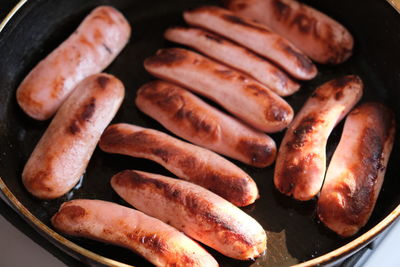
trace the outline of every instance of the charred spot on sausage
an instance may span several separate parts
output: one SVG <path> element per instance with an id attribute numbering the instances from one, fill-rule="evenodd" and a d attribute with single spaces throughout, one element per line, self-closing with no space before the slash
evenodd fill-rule
<path id="1" fill-rule="evenodd" d="M 225 42 L 224 41 L 223 38 L 219 37 L 219 36 L 207 33 L 204 36 L 208 39 L 216 42 L 221 44 Z"/>
<path id="2" fill-rule="evenodd" d="M 344 87 L 353 82 L 360 82 L 360 80 L 357 76 L 353 75 L 347 75 L 349 76 L 345 76 L 332 80 L 330 84 L 335 89 L 340 89 Z"/>
<path id="3" fill-rule="evenodd" d="M 292 25 L 296 25 L 300 32 L 307 34 L 308 33 L 312 31 L 315 27 L 316 22 L 315 18 L 305 15 L 307 14 L 300 13 L 296 15 L 292 21 Z"/>
<path id="4" fill-rule="evenodd" d="M 262 32 L 266 32 L 269 33 L 270 31 L 264 27 L 260 26 L 259 25 L 250 23 L 237 16 L 227 14 L 223 14 L 225 15 L 222 15 L 222 18 L 227 21 L 232 23 L 248 27 L 258 30 Z"/>
<path id="5" fill-rule="evenodd" d="M 299 52 L 295 50 L 289 45 L 285 43 L 282 42 L 280 45 L 283 50 L 288 54 L 291 55 L 296 58 L 297 62 L 297 65 L 303 69 L 304 71 L 311 72 L 314 68 L 314 66 L 311 60 L 307 57 Z"/>
<path id="6" fill-rule="evenodd" d="M 310 114 L 303 119 L 293 131 L 293 139 L 289 141 L 286 145 L 289 150 L 298 150 L 305 146 L 309 139 L 310 134 L 315 130 L 318 125 L 324 123 L 324 120 L 320 119 L 318 119 L 315 115 L 311 114 Z"/>
<path id="7" fill-rule="evenodd" d="M 241 139 L 236 147 L 236 150 L 240 153 L 251 159 L 252 164 L 265 164 L 265 163 L 270 161 L 274 154 L 274 152 L 271 147 L 267 145 L 261 144 L 255 140 Z"/>
<path id="8" fill-rule="evenodd" d="M 291 12 L 291 7 L 280 0 L 273 0 L 272 3 L 272 7 L 275 15 L 278 20 L 283 20 L 289 17 Z"/>
<path id="9" fill-rule="evenodd" d="M 184 51 L 176 49 L 160 49 L 155 56 L 150 57 L 145 60 L 145 65 L 163 66 L 164 65 L 171 66 L 175 64 L 177 64 L 185 60 L 187 57 L 186 53 Z"/>
<path id="10" fill-rule="evenodd" d="M 105 89 L 109 82 L 110 82 L 110 78 L 109 78 L 105 76 L 100 76 L 97 78 L 97 82 L 102 89 Z"/>

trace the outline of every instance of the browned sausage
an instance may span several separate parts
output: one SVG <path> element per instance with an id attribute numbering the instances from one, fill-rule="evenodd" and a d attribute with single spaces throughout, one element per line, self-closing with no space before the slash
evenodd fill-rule
<path id="1" fill-rule="evenodd" d="M 99 145 L 102 150 L 111 153 L 116 153 L 153 160 L 161 165 L 179 177 L 202 186 L 219 195 L 238 206 L 245 206 L 253 203 L 258 196 L 258 190 L 256 185 L 252 178 L 238 167 L 222 157 L 206 149 L 187 143 L 156 130 L 148 129 L 133 125 L 127 124 L 115 124 L 108 127 L 102 136 Z"/>
<path id="2" fill-rule="evenodd" d="M 352 111 L 347 117 L 341 139 L 333 156 L 328 169 L 325 180 L 318 203 L 318 215 L 322 222 L 331 229 L 340 235 L 346 237 L 353 235 L 362 227 L 366 224 L 373 210 L 383 182 L 386 168 L 393 145 L 395 130 L 395 122 L 393 113 L 381 104 L 375 103 L 366 103 Z"/>
<path id="3" fill-rule="evenodd" d="M 283 37 L 271 31 L 264 25 L 259 24 L 236 15 L 232 12 L 228 10 L 214 6 L 206 6 L 184 12 L 184 18 L 187 23 L 194 26 L 202 27 L 226 37 L 269 59 L 277 64 L 295 78 L 303 80 L 308 80 L 314 78 L 317 73 L 317 69 L 310 59 Z"/>
<path id="4" fill-rule="evenodd" d="M 194 52 L 180 48 L 160 49 L 156 55 L 145 60 L 144 66 L 149 72 L 157 77 L 177 83 L 216 102 L 233 114 L 255 128 L 267 132 L 275 132 L 283 130 L 291 121 L 293 117 L 293 111 L 289 104 L 269 89 L 246 75 L 224 65 L 220 64 Z"/>
<path id="5" fill-rule="evenodd" d="M 227 0 L 227 7 L 239 15 L 254 20 L 267 26 L 272 30 L 286 38 L 313 60 L 322 63 L 338 64 L 343 62 L 351 56 L 353 47 L 353 38 L 347 29 L 336 21 L 311 7 L 294 0 Z"/>
<path id="6" fill-rule="evenodd" d="M 22 175 L 23 182 L 27 190 L 35 196 L 44 199 L 51 199 L 59 197 L 68 192 L 78 181 L 84 172 L 90 158 L 103 131 L 115 115 L 120 106 L 124 96 L 124 86 L 118 79 L 111 75 L 102 73 L 90 76 L 78 84 L 74 91 L 62 105 L 32 153 L 24 168 Z"/>
<path id="7" fill-rule="evenodd" d="M 252 259 L 259 256 L 266 248 L 266 234 L 262 227 L 251 217 L 224 199 L 201 187 L 185 181 L 174 179 L 159 175 L 137 171 L 127 170 L 114 175 L 110 183 L 114 190 L 126 201 L 138 209 L 149 215 L 157 218 L 175 227 L 189 236 L 215 249 L 228 257 L 243 260 Z"/>
<path id="8" fill-rule="evenodd" d="M 52 217 L 51 221 L 54 227 L 59 231 L 69 235 L 88 238 L 108 243 L 127 248 L 142 256 L 155 265 L 160 267 L 169 266 L 196 266 L 200 267 L 205 266 L 213 267 L 218 266 L 216 260 L 195 242 L 174 228 L 157 219 L 148 216 L 139 211 L 109 202 L 97 200 L 78 199 L 63 203 L 58 212 Z"/>
<path id="9" fill-rule="evenodd" d="M 329 81 L 318 88 L 311 96 L 297 115 L 288 129 L 280 146 L 277 159 L 274 176 L 275 185 L 278 190 L 287 195 L 293 195 L 294 198 L 300 200 L 308 200 L 314 197 L 320 191 L 325 174 L 326 166 L 326 146 L 328 137 L 335 126 L 351 109 L 361 98 L 363 90 L 363 84 L 360 78 L 356 76 L 350 75 Z"/>
<path id="10" fill-rule="evenodd" d="M 239 160 L 250 165 L 258 167 L 264 167 L 272 164 L 275 159 L 276 153 L 276 146 L 274 141 L 267 135 L 261 132 L 256 131 L 237 120 L 214 108 L 186 90 L 170 83 L 159 81 L 155 81 L 142 86 L 137 93 L 136 104 L 139 109 L 145 113 L 158 121 L 165 127 L 177 135 L 198 145 Z"/>
<path id="11" fill-rule="evenodd" d="M 89 76 L 100 72 L 110 64 L 126 44 L 130 36 L 131 29 L 127 21 L 122 14 L 112 7 L 106 6 L 101 6 L 92 11 L 84 20 L 73 34 L 43 60 L 38 63 L 26 77 L 17 89 L 17 100 L 22 109 L 31 117 L 40 120 L 45 120 L 54 115 L 57 110 L 80 81 Z"/>
<path id="12" fill-rule="evenodd" d="M 251 76 L 269 88 L 280 96 L 287 96 L 296 92 L 300 87 L 300 85 L 287 76 L 288 75 L 272 64 L 266 59 L 255 54 L 251 51 L 224 38 L 203 29 L 195 28 L 174 27 L 168 29 L 165 33 L 166 39 L 192 47 L 209 56 L 243 72 Z"/>

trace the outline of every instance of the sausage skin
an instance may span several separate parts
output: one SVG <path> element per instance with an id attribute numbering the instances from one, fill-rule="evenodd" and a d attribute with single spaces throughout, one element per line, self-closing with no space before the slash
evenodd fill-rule
<path id="1" fill-rule="evenodd" d="M 295 78 L 302 80 L 309 80 L 315 77 L 317 73 L 317 69 L 310 59 L 283 37 L 269 30 L 266 26 L 246 19 L 238 16 L 228 10 L 214 6 L 206 6 L 184 12 L 184 18 L 187 23 L 191 25 L 201 27 L 219 34 L 226 37 L 271 60 L 282 68 Z"/>
<path id="2" fill-rule="evenodd" d="M 255 128 L 267 132 L 275 132 L 283 130 L 291 121 L 293 117 L 293 111 L 288 103 L 269 89 L 248 76 L 226 66 L 222 65 L 199 54 L 185 49 L 178 48 L 160 49 L 156 55 L 146 59 L 144 63 L 145 69 L 155 76 L 179 84 L 216 102 L 222 106 L 228 111 Z"/>
<path id="3" fill-rule="evenodd" d="M 168 223 L 189 236 L 215 249 L 228 257 L 243 260 L 252 259 L 259 256 L 266 248 L 266 234 L 262 227 L 251 217 L 229 202 L 209 191 L 197 185 L 184 181 L 170 178 L 160 175 L 131 170 L 127 170 L 112 176 L 111 183 L 114 190 L 126 201 L 138 209 L 147 214 Z"/>
<path id="4" fill-rule="evenodd" d="M 159 220 L 146 215 L 139 211 L 109 202 L 99 200 L 77 199 L 62 204 L 58 212 L 52 217 L 51 221 L 54 227 L 59 231 L 68 235 L 87 238 L 124 247 L 131 250 L 145 258 L 156 266 L 200 266 L 218 266 L 216 260 L 198 244 L 174 228 L 166 224 Z"/>
<path id="5" fill-rule="evenodd" d="M 53 116 L 61 105 L 79 82 L 90 75 L 98 73 L 105 69 L 114 59 L 127 43 L 130 36 L 131 30 L 129 23 L 120 12 L 109 6 L 100 6 L 92 11 L 83 21 L 74 33 L 58 47 L 54 50 L 44 59 L 37 64 L 25 78 L 17 89 L 17 100 L 21 108 L 31 117 L 38 120 L 46 120 Z"/>
<path id="6" fill-rule="evenodd" d="M 366 103 L 353 110 L 347 117 L 341 139 L 328 168 L 324 184 L 318 202 L 318 216 L 325 225 L 343 237 L 354 235 L 362 227 L 366 224 L 373 210 L 383 182 L 386 168 L 393 145 L 395 132 L 395 125 L 394 114 L 387 108 L 381 104 L 375 103 Z"/>
<path id="7" fill-rule="evenodd" d="M 292 94 L 299 90 L 300 86 L 297 82 L 293 81 L 288 75 L 272 64 L 266 59 L 255 54 L 251 51 L 228 40 L 222 37 L 202 29 L 196 28 L 173 27 L 168 29 L 164 35 L 166 39 L 192 47 L 209 56 L 232 67 L 244 72 L 269 88 L 280 96 L 287 96 Z"/>
<path id="8" fill-rule="evenodd" d="M 354 75 L 348 75 L 332 80 L 322 85 L 313 93 L 297 115 L 293 122 L 289 127 L 280 146 L 276 163 L 274 178 L 274 182 L 277 189 L 281 192 L 287 195 L 292 195 L 295 199 L 304 201 L 312 198 L 320 191 L 325 174 L 326 166 L 326 146 L 328 137 L 335 126 L 352 108 L 361 98 L 363 90 L 363 84 L 360 78 Z"/>
<path id="9" fill-rule="evenodd" d="M 164 81 L 155 81 L 144 85 L 137 91 L 136 104 L 139 109 L 162 124 L 166 128 L 177 135 L 198 145 L 241 161 L 247 164 L 258 167 L 266 167 L 274 162 L 276 154 L 276 145 L 272 138 L 265 134 L 251 128 L 234 118 L 209 105 L 199 98 L 188 91 L 180 87 Z"/>
<path id="10" fill-rule="evenodd" d="M 351 56 L 354 42 L 352 36 L 345 27 L 326 15 L 309 6 L 294 0 L 226 0 L 228 9 L 232 10 L 238 15 L 254 20 L 267 26 L 272 30 L 286 38 L 313 60 L 319 63 L 332 64 L 338 64 L 343 62 Z"/>
<path id="11" fill-rule="evenodd" d="M 253 203 L 258 197 L 258 192 L 257 185 L 251 177 L 235 165 L 222 157 L 208 150 L 182 141 L 159 131 L 148 129 L 133 125 L 120 123 L 109 126 L 105 131 L 102 136 L 99 143 L 100 148 L 105 152 L 122 154 L 137 157 L 149 159 L 158 163 L 179 177 L 204 187 L 226 199 L 235 205 L 240 206 L 245 206 Z"/>
<path id="12" fill-rule="evenodd" d="M 38 143 L 35 148 L 25 166 L 22 175 L 23 182 L 27 190 L 36 197 L 43 199 L 53 199 L 62 196 L 75 186 L 84 172 L 99 139 L 103 131 L 115 115 L 121 104 L 124 97 L 124 86 L 118 79 L 111 75 L 103 73 L 90 76 L 79 83 L 74 91 L 62 105 Z"/>

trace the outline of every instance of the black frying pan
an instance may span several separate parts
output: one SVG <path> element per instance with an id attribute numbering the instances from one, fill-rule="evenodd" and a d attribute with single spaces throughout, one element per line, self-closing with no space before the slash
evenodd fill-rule
<path id="1" fill-rule="evenodd" d="M 24 164 L 49 123 L 34 121 L 22 112 L 16 103 L 15 92 L 18 85 L 33 66 L 73 32 L 83 18 L 95 7 L 102 4 L 112 5 L 122 11 L 132 25 L 133 31 L 131 41 L 116 60 L 106 71 L 119 77 L 126 85 L 126 97 L 122 107 L 113 122 L 126 122 L 167 131 L 156 122 L 138 111 L 133 102 L 136 90 L 143 84 L 153 79 L 143 68 L 142 61 L 160 48 L 174 45 L 163 39 L 162 34 L 168 26 L 183 24 L 181 14 L 183 10 L 205 4 L 218 4 L 217 0 L 155 0 L 147 1 L 125 0 L 58 0 L 30 0 L 15 14 L 0 35 L 0 86 L 2 101 L 0 108 L 0 172 L 2 193 L 24 218 L 48 239 L 67 252 L 83 260 L 105 264 L 118 264 L 107 259 L 139 266 L 149 266 L 146 261 L 127 250 L 84 239 L 68 238 L 72 243 L 52 231 L 49 219 L 64 201 L 76 198 L 86 198 L 108 200 L 126 205 L 112 190 L 109 184 L 110 177 L 117 172 L 126 169 L 137 169 L 173 176 L 160 166 L 149 161 L 104 153 L 97 149 L 92 158 L 82 181 L 74 190 L 62 198 L 51 201 L 40 201 L 30 196 L 24 188 L 20 178 Z M 282 195 L 275 190 L 272 182 L 273 166 L 263 169 L 254 168 L 235 162 L 255 179 L 259 187 L 261 197 L 255 204 L 243 209 L 262 224 L 268 235 L 268 252 L 254 262 L 241 262 L 229 259 L 210 249 L 209 250 L 222 266 L 284 266 L 304 262 L 308 264 L 338 262 L 368 244 L 398 216 L 400 211 L 400 199 L 397 161 L 400 156 L 398 133 L 383 187 L 375 209 L 367 225 L 355 237 L 343 239 L 326 229 L 316 218 L 314 201 L 300 203 Z M 333 17 L 348 27 L 356 39 L 354 54 L 346 63 L 336 66 L 319 66 L 319 75 L 312 81 L 304 82 L 301 91 L 287 99 L 297 112 L 312 91 L 319 85 L 332 78 L 347 74 L 357 74 L 364 80 L 366 87 L 362 101 L 381 101 L 396 111 L 396 118 L 400 121 L 400 15 L 383 0 L 350 1 L 344 0 L 329 0 L 321 1 L 311 0 L 306 2 Z M 341 134 L 342 123 L 333 132 L 329 141 L 328 156 L 332 154 Z M 279 145 L 281 133 L 272 135 Z"/>

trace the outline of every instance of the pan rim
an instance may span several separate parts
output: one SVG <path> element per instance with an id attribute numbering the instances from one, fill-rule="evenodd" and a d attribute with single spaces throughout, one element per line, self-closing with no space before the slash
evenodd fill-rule
<path id="1" fill-rule="evenodd" d="M 71 241 L 59 234 L 42 222 L 27 209 L 9 189 L 1 177 L 0 178 L 0 194 L 11 208 L 18 211 L 20 216 L 31 225 L 31 227 L 41 234 L 45 234 L 51 238 L 51 242 L 56 245 L 65 252 L 69 254 L 65 249 L 59 247 L 60 245 L 69 249 L 78 254 L 97 262 L 108 266 L 125 267 L 133 266 L 100 255 L 82 247 Z M 400 203 L 393 211 L 377 224 L 365 233 L 347 244 L 316 258 L 292 266 L 301 267 L 312 266 L 330 263 L 345 255 L 348 255 L 354 253 L 366 245 L 377 237 L 377 235 L 384 231 L 400 217 Z M 6 26 L 28 0 L 20 0 L 12 9 L 0 23 L 0 32 L 2 32 Z"/>

